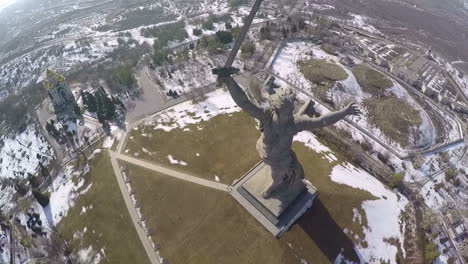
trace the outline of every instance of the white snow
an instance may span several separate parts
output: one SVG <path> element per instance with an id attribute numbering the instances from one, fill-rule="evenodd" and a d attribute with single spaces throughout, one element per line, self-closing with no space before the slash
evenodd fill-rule
<path id="1" fill-rule="evenodd" d="M 227 92 L 220 89 L 206 94 L 207 99 L 200 103 L 195 104 L 189 100 L 161 112 L 153 116 L 144 122 L 147 125 L 154 125 L 155 123 L 154 129 L 162 129 L 166 131 L 171 131 L 172 129 L 179 128 L 183 129 L 186 125 L 198 123 L 202 121 L 206 121 L 219 114 L 226 114 L 240 111 L 241 110 L 232 99 L 228 92 Z"/>
<path id="2" fill-rule="evenodd" d="M 103 148 L 108 149 L 112 147 L 114 143 L 114 137 L 107 136 L 104 141 L 102 145 Z"/>
<path id="3" fill-rule="evenodd" d="M 335 166 L 331 174 L 331 179 L 336 182 L 367 191 L 378 198 L 376 200 L 364 201 L 362 206 L 366 213 L 368 228 L 365 228 L 365 239 L 368 243 L 368 248 L 359 248 L 359 252 L 364 255 L 367 261 L 374 260 L 379 260 L 388 261 L 395 264 L 395 257 L 397 253 L 397 247 L 384 241 L 386 239 L 394 238 L 398 239 L 403 249 L 404 235 L 400 229 L 400 216 L 408 203 L 407 199 L 401 196 L 399 197 L 393 192 L 386 188 L 383 184 L 366 172 L 349 164 Z"/>
<path id="4" fill-rule="evenodd" d="M 368 245 L 367 249 L 356 246 L 356 249 L 368 263 L 380 263 L 381 260 L 391 263 L 395 263 L 395 257 L 398 251 L 397 247 L 384 241 L 391 238 L 399 240 L 400 246 L 403 251 L 404 235 L 400 228 L 401 224 L 400 217 L 408 202 L 406 198 L 391 191 L 375 178 L 365 171 L 350 164 L 346 163 L 344 164 L 336 165 L 333 169 L 330 176 L 332 180 L 338 183 L 347 185 L 355 188 L 364 190 L 376 197 L 376 200 L 370 200 L 362 202 L 362 209 L 366 212 L 363 216 L 355 207 L 353 210 L 353 220 L 361 223 L 364 216 L 367 220 L 368 228 L 364 227 L 365 239 Z M 325 153 L 334 154 L 330 150 L 318 141 L 312 133 L 307 132 L 296 135 L 295 140 L 302 142 L 307 146 L 315 151 Z M 342 256 L 338 256 L 336 261 L 345 261 Z"/>
<path id="5" fill-rule="evenodd" d="M 369 33 L 377 34 L 381 33 L 380 31 L 373 26 L 368 23 L 369 20 L 370 19 L 361 15 L 355 14 L 351 14 L 354 18 L 353 20 L 345 21 L 347 22 L 351 24 L 351 25 L 360 29 L 364 31 L 371 32 Z"/>
<path id="6" fill-rule="evenodd" d="M 4 230 L 0 229 L 0 263 L 10 263 L 10 231 L 6 229 Z"/>
<path id="7" fill-rule="evenodd" d="M 167 157 L 171 164 L 178 164 L 183 166 L 187 166 L 188 164 L 187 162 L 174 159 L 172 155 L 168 155 Z"/>
<path id="8" fill-rule="evenodd" d="M 41 161 L 44 166 L 46 166 L 55 154 L 46 140 L 34 126 L 35 125 L 30 125 L 22 132 L 11 137 L 5 136 L 5 135 L 0 138 L 0 143 L 3 139 L 3 146 L 0 144 L 0 178 L 5 177 L 11 178 L 18 177 L 26 178 L 28 173 L 35 174 Z M 41 158 L 37 158 L 39 154 Z"/>
<path id="9" fill-rule="evenodd" d="M 101 253 L 95 251 L 92 246 L 87 247 L 89 248 L 84 248 L 78 251 L 77 255 L 78 255 L 80 262 L 84 263 L 97 264 L 101 261 L 102 258 Z M 101 250 L 100 250 L 101 252 L 103 251 Z"/>
<path id="10" fill-rule="evenodd" d="M 363 102 L 372 96 L 364 92 L 361 88 L 352 72 L 347 67 L 340 63 L 340 56 L 331 55 L 327 53 L 314 44 L 301 41 L 297 41 L 285 44 L 273 62 L 273 72 L 285 79 L 306 93 L 313 94 L 313 90 L 316 85 L 308 81 L 300 71 L 298 66 L 298 62 L 311 58 L 325 60 L 333 63 L 340 67 L 347 73 L 348 77 L 342 81 L 338 81 L 329 93 L 338 108 L 343 107 L 350 102 L 355 102 L 363 114 L 360 116 L 349 117 L 350 120 L 360 127 L 367 131 L 381 141 L 390 146 L 396 152 L 404 156 L 407 150 L 401 147 L 398 143 L 388 139 L 382 131 L 368 120 L 368 115 L 367 110 Z M 435 141 L 435 129 L 428 115 L 425 111 L 408 93 L 403 87 L 396 82 L 393 82 L 393 86 L 385 90 L 386 94 L 403 100 L 415 108 L 420 114 L 423 123 L 418 127 L 419 141 L 414 144 L 419 147 L 428 146 Z M 358 140 L 354 135 L 363 133 L 352 126 L 346 126 L 344 122 L 340 122 L 336 125 L 351 132 L 354 139 Z M 322 107 L 325 111 L 323 113 L 329 112 L 328 108 Z M 362 138 L 365 135 L 357 135 Z M 283 81 L 278 82 L 286 85 Z M 317 103 L 316 107 L 320 107 Z M 305 95 L 305 98 L 309 97 Z M 373 142 L 379 144 L 381 143 Z"/>

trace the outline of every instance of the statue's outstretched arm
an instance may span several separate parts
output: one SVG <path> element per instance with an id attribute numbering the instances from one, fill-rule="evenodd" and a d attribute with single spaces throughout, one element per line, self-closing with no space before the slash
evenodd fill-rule
<path id="1" fill-rule="evenodd" d="M 295 117 L 296 128 L 298 129 L 298 132 L 305 130 L 311 131 L 315 129 L 324 127 L 332 125 L 339 121 L 343 119 L 348 115 L 359 115 L 360 113 L 359 109 L 353 104 L 349 104 L 348 106 L 338 111 L 328 113 L 320 117 L 316 118 L 312 118 L 308 116 L 304 115 L 300 115 Z"/>
<path id="2" fill-rule="evenodd" d="M 242 109 L 258 120 L 262 119 L 264 114 L 264 110 L 260 107 L 250 101 L 247 96 L 243 90 L 231 76 L 223 78 L 223 80 L 226 84 L 231 95 L 236 104 Z"/>

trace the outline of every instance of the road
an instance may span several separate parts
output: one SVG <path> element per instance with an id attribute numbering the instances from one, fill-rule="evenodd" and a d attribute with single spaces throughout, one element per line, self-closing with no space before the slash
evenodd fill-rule
<path id="1" fill-rule="evenodd" d="M 112 167 L 114 171 L 120 190 L 124 199 L 126 206 L 139 237 L 144 247 L 146 253 L 149 259 L 152 264 L 161 264 L 160 257 L 156 253 L 152 246 L 152 243 L 140 224 L 139 225 L 140 219 L 137 213 L 136 209 L 130 197 L 130 193 L 129 193 L 127 188 L 121 171 L 117 161 L 115 153 L 110 151 L 111 161 Z"/>
<path id="2" fill-rule="evenodd" d="M 141 68 L 136 70 L 136 79 L 138 80 L 138 84 L 140 88 L 141 94 L 136 100 L 132 108 L 128 109 L 127 116 L 127 121 L 131 122 L 136 120 L 143 115 L 149 114 L 155 112 L 159 108 L 165 104 L 165 98 L 160 94 L 161 89 L 158 85 L 153 82 L 150 77 L 149 68 L 145 65 L 139 67 Z"/>

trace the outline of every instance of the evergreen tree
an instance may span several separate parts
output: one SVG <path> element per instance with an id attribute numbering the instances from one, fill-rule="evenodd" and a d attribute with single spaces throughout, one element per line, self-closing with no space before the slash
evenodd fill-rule
<path id="1" fill-rule="evenodd" d="M 193 35 L 197 36 L 201 36 L 203 32 L 203 30 L 198 28 L 194 28 L 196 29 L 193 29 Z"/>
<path id="2" fill-rule="evenodd" d="M 115 105 L 111 99 L 105 95 L 103 97 L 104 108 L 105 116 L 106 121 L 107 120 L 111 120 L 115 118 L 116 114 L 116 109 Z"/>
<path id="3" fill-rule="evenodd" d="M 92 94 L 88 92 L 85 92 L 83 97 L 83 101 L 85 105 L 85 106 L 88 110 L 88 111 L 92 113 L 96 113 L 97 111 L 97 106 L 96 97 Z"/>
<path id="4" fill-rule="evenodd" d="M 20 197 L 22 197 L 28 193 L 29 189 L 29 188 L 24 180 L 20 180 L 16 179 L 15 181 L 15 185 L 14 187 L 17 192 L 18 193 Z"/>
<path id="5" fill-rule="evenodd" d="M 192 41 L 189 45 L 189 49 L 192 50 L 196 47 L 195 46 L 193 42 Z"/>
<path id="6" fill-rule="evenodd" d="M 31 187 L 34 189 L 39 187 L 41 183 L 41 179 L 40 181 L 39 177 L 33 175 L 29 173 L 28 172 L 28 176 L 27 178 Z"/>
<path id="7" fill-rule="evenodd" d="M 221 43 L 226 44 L 231 43 L 233 40 L 233 36 L 231 32 L 227 31 L 219 31 L 215 33 L 217 37 Z"/>
<path id="8" fill-rule="evenodd" d="M 77 116 L 81 116 L 81 110 L 77 104 L 75 102 L 74 105 L 74 111 Z"/>
<path id="9" fill-rule="evenodd" d="M 127 111 L 127 110 L 123 102 L 117 97 L 112 97 L 112 100 L 114 104 L 120 107 L 123 111 Z"/>
<path id="10" fill-rule="evenodd" d="M 292 34 L 293 33 L 296 33 L 297 32 L 297 28 L 295 24 L 294 24 L 291 29 Z"/>
<path id="11" fill-rule="evenodd" d="M 96 112 L 98 120 L 101 124 L 103 124 L 106 118 L 105 117 L 105 111 L 102 93 L 98 91 L 95 95 L 96 99 Z"/>
<path id="12" fill-rule="evenodd" d="M 41 193 L 41 192 L 37 190 L 33 190 L 33 195 L 38 202 L 42 207 L 45 207 L 49 205 L 50 200 L 49 195 Z"/>

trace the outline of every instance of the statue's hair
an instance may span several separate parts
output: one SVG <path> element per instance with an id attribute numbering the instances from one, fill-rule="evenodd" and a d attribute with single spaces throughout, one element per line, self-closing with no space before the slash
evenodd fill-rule
<path id="1" fill-rule="evenodd" d="M 284 87 L 283 87 L 275 89 L 275 94 L 270 95 L 269 99 L 270 107 L 275 109 L 280 107 L 284 104 L 289 104 L 293 105 L 295 103 L 296 99 L 295 93 L 290 88 Z"/>

